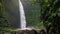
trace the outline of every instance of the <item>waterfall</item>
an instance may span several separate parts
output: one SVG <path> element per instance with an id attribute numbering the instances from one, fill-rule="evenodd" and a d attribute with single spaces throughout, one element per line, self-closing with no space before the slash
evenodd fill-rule
<path id="1" fill-rule="evenodd" d="M 16 30 L 27 30 L 25 29 L 29 30 L 32 30 L 33 28 L 28 27 L 27 29 L 26 24 L 26 20 L 24 11 L 23 6 L 20 0 L 19 1 L 19 5 L 20 17 L 20 23 L 21 21 L 20 26 L 22 27 Z"/>
<path id="2" fill-rule="evenodd" d="M 20 20 L 21 24 L 20 22 L 21 26 L 20 24 L 21 28 L 22 29 L 26 28 L 26 20 L 24 11 L 23 6 L 20 0 L 19 1 L 19 6 L 20 16 Z"/>

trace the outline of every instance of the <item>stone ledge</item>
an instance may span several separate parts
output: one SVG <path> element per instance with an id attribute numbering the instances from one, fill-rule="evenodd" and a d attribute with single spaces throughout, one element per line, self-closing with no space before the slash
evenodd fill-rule
<path id="1" fill-rule="evenodd" d="M 19 30 L 15 32 L 4 32 L 4 34 L 40 34 L 41 32 L 41 30 L 39 29 L 35 29 L 37 30 Z M 44 33 L 46 33 L 45 31 Z"/>

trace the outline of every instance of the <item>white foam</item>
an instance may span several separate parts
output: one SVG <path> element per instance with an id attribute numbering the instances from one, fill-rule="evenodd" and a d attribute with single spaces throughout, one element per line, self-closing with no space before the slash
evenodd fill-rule
<path id="1" fill-rule="evenodd" d="M 24 28 L 22 29 L 16 29 L 19 30 L 32 30 L 32 28 Z"/>

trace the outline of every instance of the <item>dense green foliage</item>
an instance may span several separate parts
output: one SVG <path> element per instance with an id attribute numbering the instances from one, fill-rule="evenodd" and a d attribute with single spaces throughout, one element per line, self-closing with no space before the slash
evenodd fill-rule
<path id="1" fill-rule="evenodd" d="M 60 32 L 60 24 L 59 26 L 60 22 L 60 3 L 59 5 L 60 1 L 60 0 L 37 0 L 38 3 L 40 3 L 41 12 L 39 13 L 41 13 L 40 17 L 40 21 L 44 21 L 43 22 L 46 28 L 48 34 L 59 34 Z M 35 0 L 35 2 L 36 2 L 36 1 Z"/>

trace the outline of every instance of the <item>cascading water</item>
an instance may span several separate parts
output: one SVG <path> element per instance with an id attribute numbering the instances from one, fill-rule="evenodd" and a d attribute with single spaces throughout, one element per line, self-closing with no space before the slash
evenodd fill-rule
<path id="1" fill-rule="evenodd" d="M 27 28 L 26 25 L 26 20 L 24 11 L 23 6 L 20 0 L 19 1 L 19 5 L 20 17 L 20 23 L 21 21 L 20 26 L 22 27 L 16 30 L 27 30 L 25 29 L 29 30 L 32 30 L 32 28 Z"/>
<path id="2" fill-rule="evenodd" d="M 20 16 L 20 20 L 21 24 L 20 22 L 21 26 L 20 24 L 21 28 L 22 29 L 26 28 L 26 22 L 25 15 L 24 11 L 23 6 L 20 0 L 19 1 L 19 6 Z"/>

